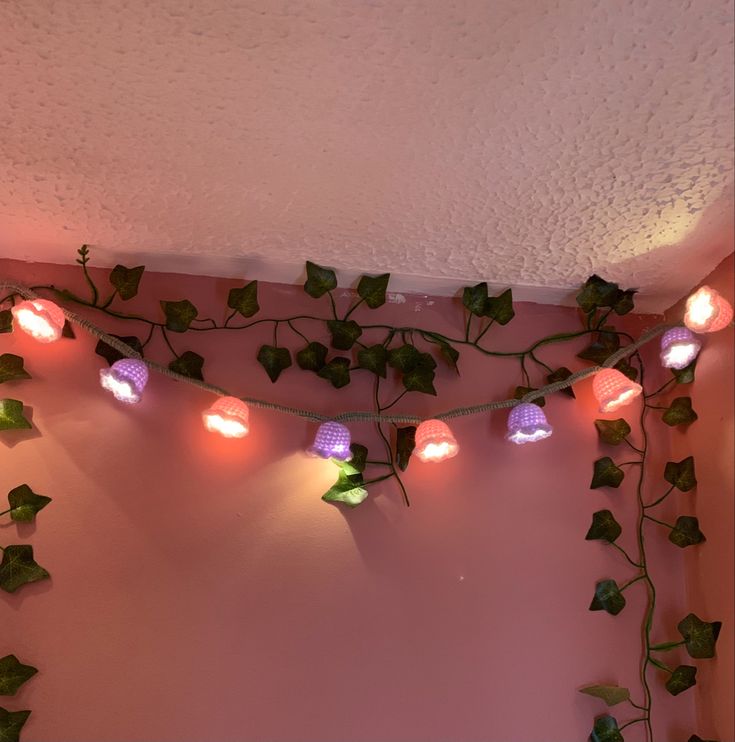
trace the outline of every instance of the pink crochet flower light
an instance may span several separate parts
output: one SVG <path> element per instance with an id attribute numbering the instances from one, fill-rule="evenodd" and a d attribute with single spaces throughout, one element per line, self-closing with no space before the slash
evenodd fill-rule
<path id="1" fill-rule="evenodd" d="M 619 371 L 611 368 L 605 368 L 596 374 L 593 381 L 593 392 L 600 405 L 600 412 L 611 412 L 629 403 L 642 392 L 642 387 Z"/>
<path id="2" fill-rule="evenodd" d="M 249 433 L 249 408 L 243 401 L 235 397 L 224 396 L 217 399 L 212 406 L 201 414 L 207 431 L 216 432 L 227 438 L 243 438 Z"/>
<path id="3" fill-rule="evenodd" d="M 459 447 L 448 425 L 440 420 L 433 419 L 422 422 L 418 427 L 415 434 L 415 455 L 423 462 L 440 462 L 457 455 Z"/>
<path id="4" fill-rule="evenodd" d="M 65 317 L 62 309 L 52 302 L 44 299 L 34 299 L 21 302 L 11 308 L 12 315 L 20 328 L 39 342 L 46 343 L 54 342 L 61 337 L 65 321 Z"/>
<path id="5" fill-rule="evenodd" d="M 715 332 L 725 328 L 733 320 L 733 308 L 726 299 L 715 290 L 707 286 L 703 286 L 687 299 L 684 320 L 685 325 L 691 330 L 698 333 Z"/>

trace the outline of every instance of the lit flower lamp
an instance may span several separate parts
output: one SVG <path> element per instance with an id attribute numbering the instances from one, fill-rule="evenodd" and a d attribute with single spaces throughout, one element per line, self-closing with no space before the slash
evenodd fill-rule
<path id="1" fill-rule="evenodd" d="M 685 325 L 691 330 L 698 333 L 715 332 L 725 328 L 733 320 L 733 307 L 717 291 L 707 286 L 703 286 L 687 299 L 684 320 Z"/>
<path id="2" fill-rule="evenodd" d="M 311 454 L 325 459 L 332 458 L 342 461 L 348 461 L 352 456 L 350 448 L 351 440 L 350 430 L 344 425 L 333 421 L 329 421 L 321 424 L 317 432 L 314 443 L 308 451 Z"/>
<path id="3" fill-rule="evenodd" d="M 146 364 L 141 360 L 125 358 L 114 362 L 110 368 L 100 370 L 100 381 L 103 388 L 111 392 L 117 400 L 127 403 L 138 403 L 141 399 L 142 393 L 148 380 L 148 370 Z"/>
<path id="4" fill-rule="evenodd" d="M 241 400 L 235 397 L 225 396 L 217 399 L 213 405 L 201 414 L 207 431 L 216 432 L 227 438 L 242 438 L 249 434 L 249 410 L 247 405 Z"/>
<path id="5" fill-rule="evenodd" d="M 611 412 L 630 403 L 636 397 L 642 393 L 642 387 L 614 368 L 604 368 L 595 375 L 593 382 L 593 392 L 600 405 L 600 412 Z"/>
<path id="6" fill-rule="evenodd" d="M 11 308 L 12 313 L 20 328 L 39 342 L 48 343 L 56 341 L 61 337 L 65 321 L 65 317 L 62 309 L 52 302 L 44 299 L 34 299 L 21 302 Z"/>
<path id="7" fill-rule="evenodd" d="M 667 368 L 682 369 L 689 365 L 698 355 L 701 348 L 701 343 L 691 331 L 684 327 L 674 327 L 664 333 L 661 339 L 661 350 L 660 357 L 663 366 Z"/>
<path id="8" fill-rule="evenodd" d="M 508 420 L 508 432 L 505 439 L 517 444 L 522 444 L 539 441 L 552 435 L 553 428 L 548 424 L 544 411 L 537 405 L 530 403 L 522 403 L 512 408 Z"/>
<path id="9" fill-rule="evenodd" d="M 448 425 L 440 420 L 432 419 L 423 422 L 417 427 L 415 435 L 415 453 L 422 462 L 440 462 L 455 456 L 459 452 L 459 447 Z"/>

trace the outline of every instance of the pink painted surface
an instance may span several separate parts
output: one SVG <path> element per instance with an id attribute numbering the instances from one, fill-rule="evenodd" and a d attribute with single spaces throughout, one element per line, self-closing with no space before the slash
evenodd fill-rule
<path id="1" fill-rule="evenodd" d="M 318 499 L 336 476 L 332 464 L 303 456 L 317 426 L 253 409 L 249 437 L 229 441 L 204 431 L 199 414 L 213 401 L 207 394 L 153 374 L 140 406 L 120 406 L 99 387 L 94 341 L 80 330 L 76 340 L 45 347 L 18 333 L 0 336 L 0 351 L 22 354 L 34 380 L 3 384 L 2 395 L 18 397 L 32 408 L 33 432 L 4 433 L 0 441 L 0 493 L 23 482 L 54 499 L 33 527 L 3 526 L 2 543 L 30 542 L 54 579 L 0 598 L 1 652 L 13 652 L 41 670 L 12 701 L 12 708 L 33 708 L 25 741 L 114 742 L 221 740 L 355 741 L 499 740 L 561 742 L 585 738 L 603 703 L 576 693 L 585 683 L 614 682 L 630 686 L 639 701 L 637 661 L 643 590 L 631 586 L 626 609 L 617 617 L 587 611 L 596 579 L 627 580 L 631 572 L 608 546 L 583 540 L 594 510 L 612 508 L 625 529 L 620 543 L 633 550 L 634 487 L 630 475 L 619 490 L 588 490 L 594 458 L 625 455 L 600 445 L 592 421 L 598 416 L 589 380 L 578 385 L 576 403 L 562 394 L 549 399 L 545 409 L 555 434 L 541 443 L 517 447 L 505 441 L 506 414 L 458 419 L 451 426 L 461 448 L 458 456 L 438 466 L 412 461 L 405 476 L 413 506 L 405 509 L 393 484 L 378 487 L 359 509 L 348 512 Z M 337 392 L 312 375 L 291 368 L 274 387 L 254 360 L 255 347 L 270 340 L 270 327 L 258 328 L 244 338 L 232 332 L 224 353 L 211 333 L 171 337 L 178 350 L 196 349 L 206 357 L 205 376 L 235 392 L 331 412 L 369 407 L 370 379 L 355 373 L 352 386 Z M 395 407 L 428 416 L 441 408 L 507 396 L 520 379 L 517 362 L 481 362 L 468 351 L 460 359 L 462 379 L 440 366 L 437 398 L 410 394 Z M 192 298 L 203 316 L 223 317 L 229 281 L 147 274 L 130 309 L 155 311 L 158 299 Z M 660 589 L 657 636 L 666 636 L 685 612 L 683 554 L 663 538 L 651 539 L 650 552 Z M 498 350 L 522 349 L 542 335 L 579 328 L 574 310 L 524 304 L 510 326 L 490 330 Z M 428 326 L 458 337 L 462 313 L 455 301 L 408 298 L 407 303 L 359 313 L 362 318 Z M 694 694 L 673 698 L 656 690 L 656 719 L 660 739 L 685 741 L 695 728 Z M 327 310 L 294 287 L 266 284 L 261 291 L 262 317 Z M 80 274 L 72 269 L 3 261 L 0 276 L 31 283 L 56 283 L 85 291 Z M 540 352 L 546 363 L 580 368 L 576 343 Z M 369 425 L 351 425 L 355 438 L 381 456 L 375 434 Z M 635 336 L 657 318 L 633 316 L 621 323 Z M 296 351 L 303 343 L 282 327 L 281 339 Z M 643 740 L 638 726 L 626 730 L 626 742 Z M 131 324 L 109 322 L 110 330 L 130 334 Z M 166 360 L 165 347 L 156 339 L 152 355 Z M 666 434 L 655 442 L 666 459 L 669 443 Z M 700 429 L 717 424 L 701 409 Z M 312 326 L 309 337 L 326 342 L 325 333 Z M 634 716 L 618 706 L 621 722 Z"/>

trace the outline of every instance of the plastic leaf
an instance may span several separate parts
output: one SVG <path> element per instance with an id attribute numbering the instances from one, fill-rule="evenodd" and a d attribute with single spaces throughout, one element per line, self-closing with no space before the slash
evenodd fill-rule
<path id="1" fill-rule="evenodd" d="M 624 441 L 631 431 L 629 424 L 624 419 L 620 418 L 615 420 L 596 419 L 594 423 L 600 439 L 604 442 L 611 445 L 618 445 Z"/>
<path id="2" fill-rule="evenodd" d="M 116 349 L 109 345 L 104 340 L 99 340 L 95 348 L 95 353 L 106 359 L 110 366 L 116 361 L 126 357 Z M 124 336 L 112 335 L 121 341 L 142 356 L 143 354 L 143 347 L 141 341 L 136 336 Z"/>
<path id="3" fill-rule="evenodd" d="M 33 547 L 29 545 L 11 545 L 6 547 L 2 553 L 2 562 L 0 562 L 0 589 L 12 593 L 25 584 L 45 579 L 50 577 L 49 573 L 34 561 L 33 554 Z"/>
<path id="4" fill-rule="evenodd" d="M 616 719 L 608 715 L 596 718 L 594 723 L 594 727 L 590 737 L 590 742 L 624 742 L 624 738 L 620 732 Z"/>
<path id="5" fill-rule="evenodd" d="M 186 332 L 194 319 L 197 317 L 198 311 L 196 307 L 188 300 L 185 299 L 180 301 L 161 301 L 160 303 L 166 317 L 165 328 L 174 332 Z"/>
<path id="6" fill-rule="evenodd" d="M 505 325 L 511 321 L 515 315 L 512 301 L 512 289 L 507 289 L 496 297 L 488 297 L 485 303 L 483 314 L 502 325 Z"/>
<path id="7" fill-rule="evenodd" d="M 604 610 L 612 615 L 618 615 L 626 605 L 626 601 L 615 580 L 610 579 L 597 582 L 596 584 L 594 597 L 589 607 L 589 611 L 595 611 Z"/>
<path id="8" fill-rule="evenodd" d="M 325 365 L 328 352 L 328 348 L 319 342 L 313 341 L 296 354 L 296 360 L 298 365 L 301 369 L 310 371 L 317 372 Z"/>
<path id="9" fill-rule="evenodd" d="M 669 540 L 673 543 L 681 548 L 702 543 L 707 540 L 699 528 L 698 518 L 690 516 L 679 516 L 674 527 L 669 534 Z"/>
<path id="10" fill-rule="evenodd" d="M 665 467 L 664 476 L 665 480 L 683 492 L 687 492 L 693 489 L 697 485 L 697 481 L 695 475 L 694 458 L 690 456 L 679 462 L 667 462 Z"/>
<path id="11" fill-rule="evenodd" d="M 0 310 L 0 334 L 12 332 L 13 328 L 13 318 L 12 314 L 10 310 Z"/>
<path id="12" fill-rule="evenodd" d="M 13 399 L 0 399 L 0 430 L 21 429 L 28 429 L 32 427 L 30 423 L 23 415 L 23 402 Z"/>
<path id="13" fill-rule="evenodd" d="M 590 489 L 596 489 L 605 486 L 617 488 L 623 480 L 625 475 L 622 469 L 619 468 L 610 457 L 603 457 L 594 462 L 594 471 Z"/>
<path id="14" fill-rule="evenodd" d="M 592 523 L 585 537 L 586 540 L 603 540 L 612 543 L 622 534 L 622 528 L 609 510 L 602 510 L 593 513 Z"/>
<path id="15" fill-rule="evenodd" d="M 169 363 L 169 369 L 184 376 L 202 381 L 203 379 L 203 370 L 204 358 L 198 354 L 192 351 L 186 351 Z"/>
<path id="16" fill-rule="evenodd" d="M 304 289 L 312 298 L 319 298 L 337 286 L 337 281 L 335 272 L 330 269 L 324 268 L 307 260 L 306 265 L 307 279 L 304 285 Z"/>
<path id="17" fill-rule="evenodd" d="M 21 730 L 31 713 L 30 709 L 12 712 L 0 707 L 0 742 L 19 742 Z"/>
<path id="18" fill-rule="evenodd" d="M 332 337 L 331 346 L 340 350 L 347 350 L 351 349 L 355 342 L 362 334 L 362 329 L 354 320 L 328 320 L 327 325 Z"/>
<path id="19" fill-rule="evenodd" d="M 350 359 L 342 357 L 336 357 L 332 359 L 317 372 L 318 376 L 327 380 L 331 383 L 334 388 L 342 388 L 350 383 Z"/>
<path id="20" fill-rule="evenodd" d="M 462 298 L 463 305 L 473 314 L 477 316 L 485 316 L 485 310 L 488 298 L 488 288 L 486 282 L 482 282 L 474 286 L 464 288 Z"/>
<path id="21" fill-rule="evenodd" d="M 630 693 L 628 688 L 612 685 L 594 685 L 580 689 L 579 692 L 602 699 L 609 707 L 616 705 L 622 702 L 627 701 L 630 697 Z"/>
<path id="22" fill-rule="evenodd" d="M 15 694 L 24 683 L 37 673 L 37 669 L 32 666 L 23 664 L 18 660 L 16 656 L 11 654 L 4 657 L 0 658 L 0 695 L 10 696 Z"/>
<path id="23" fill-rule="evenodd" d="M 690 397 L 678 397 L 673 400 L 667 410 L 663 414 L 662 421 L 671 426 L 689 424 L 697 420 L 699 415 L 693 410 Z"/>
<path id="24" fill-rule="evenodd" d="M 256 280 L 251 282 L 240 288 L 231 288 L 228 295 L 228 307 L 236 311 L 245 318 L 250 317 L 256 314 L 259 310 L 259 306 L 257 297 L 258 287 L 258 282 Z"/>
<path id="25" fill-rule="evenodd" d="M 546 377 L 547 383 L 551 384 L 552 383 L 565 380 L 571 376 L 572 372 L 566 367 L 561 367 Z M 561 390 L 561 392 L 575 399 L 575 394 L 572 385 Z"/>
<path id="26" fill-rule="evenodd" d="M 415 440 L 416 426 L 397 427 L 396 436 L 396 463 L 401 471 L 405 471 L 409 463 L 411 455 L 415 447 Z"/>
<path id="27" fill-rule="evenodd" d="M 696 679 L 697 668 L 693 666 L 680 665 L 674 670 L 665 683 L 665 687 L 670 694 L 675 696 L 696 685 Z"/>
<path id="28" fill-rule="evenodd" d="M 695 371 L 697 360 L 696 359 L 683 369 L 670 369 L 678 384 L 685 384 L 692 383 L 695 378 Z"/>
<path id="29" fill-rule="evenodd" d="M 144 265 L 131 268 L 127 268 L 121 265 L 116 265 L 111 272 L 109 278 L 110 282 L 116 290 L 122 300 L 128 300 L 136 296 L 141 278 L 145 269 Z"/>
<path id="30" fill-rule="evenodd" d="M 390 274 L 384 274 L 377 276 L 362 276 L 358 284 L 357 291 L 358 295 L 363 299 L 368 307 L 373 309 L 379 307 L 385 303 L 386 297 L 386 292 L 390 277 Z"/>
<path id="31" fill-rule="evenodd" d="M 517 386 L 514 391 L 513 396 L 514 399 L 522 399 L 525 395 L 537 390 L 536 388 L 523 386 Z M 532 400 L 532 403 L 540 407 L 545 407 L 545 398 L 542 396 L 536 398 Z"/>
<path id="32" fill-rule="evenodd" d="M 357 351 L 357 362 L 359 367 L 370 371 L 384 379 L 386 376 L 386 368 L 388 353 L 383 345 L 377 344 Z"/>
<path id="33" fill-rule="evenodd" d="M 5 353 L 0 356 L 0 383 L 16 380 L 31 378 L 29 373 L 24 368 L 24 359 L 20 356 L 9 353 Z"/>
<path id="34" fill-rule="evenodd" d="M 340 470 L 337 481 L 321 498 L 328 502 L 341 502 L 351 507 L 355 507 L 361 503 L 366 498 L 368 494 L 367 490 L 362 487 L 362 475 L 357 475 L 349 476 Z"/>
<path id="35" fill-rule="evenodd" d="M 289 350 L 285 348 L 281 348 L 269 345 L 263 345 L 259 350 L 257 357 L 258 362 L 262 365 L 269 377 L 271 382 L 275 383 L 283 370 L 289 368 L 292 364 L 291 356 Z"/>
<path id="36" fill-rule="evenodd" d="M 10 515 L 11 519 L 17 522 L 33 522 L 37 513 L 51 502 L 51 498 L 34 493 L 30 487 L 26 484 L 22 484 L 11 490 L 8 494 L 8 500 L 11 510 Z"/>
<path id="37" fill-rule="evenodd" d="M 715 656 L 715 645 L 721 629 L 722 624 L 720 621 L 710 622 L 703 621 L 691 612 L 676 627 L 684 639 L 687 651 L 692 658 L 699 659 L 711 658 Z"/>

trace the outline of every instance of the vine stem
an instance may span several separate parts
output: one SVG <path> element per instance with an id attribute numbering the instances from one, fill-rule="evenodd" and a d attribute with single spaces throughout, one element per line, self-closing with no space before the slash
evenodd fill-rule
<path id="1" fill-rule="evenodd" d="M 394 476 L 401 490 L 404 502 L 407 507 L 410 507 L 410 502 L 407 491 L 397 470 L 394 462 L 392 448 L 389 440 L 383 430 L 381 421 L 377 419 L 376 424 L 377 430 L 384 444 L 391 472 L 390 476 Z M 374 389 L 374 398 L 376 410 L 379 415 L 382 411 L 379 395 L 380 389 L 380 377 L 376 374 Z"/>

